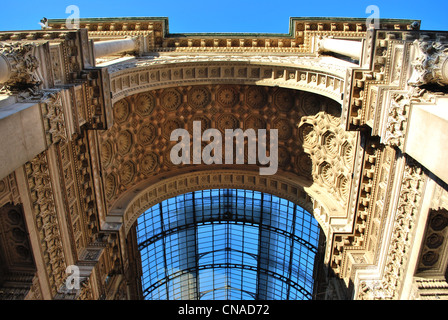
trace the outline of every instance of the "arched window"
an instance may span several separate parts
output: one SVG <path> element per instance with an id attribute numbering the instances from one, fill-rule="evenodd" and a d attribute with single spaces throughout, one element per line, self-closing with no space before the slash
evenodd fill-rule
<path id="1" fill-rule="evenodd" d="M 253 299 L 268 300 L 304 300 L 312 298 L 314 281 L 313 276 L 314 264 L 318 246 L 320 227 L 311 214 L 292 202 L 272 195 L 251 190 L 231 189 L 212 189 L 186 193 L 164 201 L 152 207 L 139 217 L 137 227 L 137 240 L 142 260 L 142 282 L 144 299 L 180 299 L 249 300 Z"/>

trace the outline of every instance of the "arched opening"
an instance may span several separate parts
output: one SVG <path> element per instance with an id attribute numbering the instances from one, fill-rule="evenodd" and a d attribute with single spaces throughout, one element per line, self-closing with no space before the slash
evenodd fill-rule
<path id="1" fill-rule="evenodd" d="M 304 91 L 268 86 L 227 83 L 159 88 L 133 94 L 116 101 L 113 108 L 114 126 L 98 135 L 99 148 L 105 203 L 108 213 L 105 219 L 106 227 L 116 223 L 124 238 L 128 238 L 139 217 L 151 207 L 185 193 L 208 189 L 245 189 L 270 194 L 291 201 L 312 214 L 317 221 L 326 239 L 332 239 L 334 233 L 351 232 L 353 224 L 354 199 L 359 163 L 358 156 L 360 145 L 359 132 L 346 132 L 341 126 L 341 107 L 339 103 L 325 96 Z M 225 137 L 225 130 L 278 129 L 278 171 L 273 175 L 259 175 L 260 164 L 248 164 L 248 141 L 244 141 L 244 164 L 193 163 L 175 164 L 170 160 L 171 149 L 179 142 L 170 140 L 170 134 L 177 129 L 183 129 L 193 136 L 194 121 L 199 121 L 202 125 L 201 129 L 216 129 Z M 228 289 L 225 284 L 221 289 L 213 288 L 196 292 L 194 297 L 199 297 L 199 292 L 206 295 L 216 296 L 218 292 L 238 292 L 245 295 L 254 296 L 237 289 Z M 332 246 L 323 245 L 320 251 L 324 265 L 331 260 Z M 175 277 L 177 281 L 200 271 L 197 267 L 188 266 L 189 275 Z M 304 296 L 311 297 L 313 291 L 308 291 Z M 203 141 L 202 151 L 209 145 Z M 242 265 L 240 269 L 245 270 L 252 268 Z"/>
<path id="2" fill-rule="evenodd" d="M 316 261 L 323 256 L 318 254 L 319 242 L 325 238 L 317 221 L 312 214 L 293 202 L 270 194 L 257 191 L 240 189 L 207 189 L 182 194 L 165 200 L 149 208 L 138 219 L 136 225 L 136 240 L 142 263 L 142 290 L 144 299 L 192 300 L 310 300 L 315 296 Z"/>

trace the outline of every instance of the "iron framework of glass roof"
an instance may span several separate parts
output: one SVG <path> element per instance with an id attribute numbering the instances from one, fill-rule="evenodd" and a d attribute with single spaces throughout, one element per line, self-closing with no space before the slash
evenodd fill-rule
<path id="1" fill-rule="evenodd" d="M 314 281 L 313 276 L 315 257 L 317 253 L 320 229 L 317 222 L 311 214 L 292 202 L 273 195 L 250 190 L 232 189 L 212 189 L 186 193 L 164 201 L 150 208 L 137 219 L 137 241 L 142 261 L 142 284 L 144 299 L 149 300 L 167 299 L 198 300 L 307 300 L 312 298 Z"/>

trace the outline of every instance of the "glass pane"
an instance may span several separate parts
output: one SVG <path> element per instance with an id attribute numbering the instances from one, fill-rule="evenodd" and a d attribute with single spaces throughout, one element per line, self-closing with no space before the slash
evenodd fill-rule
<path id="1" fill-rule="evenodd" d="M 215 189 L 197 191 L 181 195 L 168 199 L 149 209 L 137 219 L 137 237 L 142 263 L 142 283 L 145 299 L 231 299 L 235 300 L 260 299 L 311 299 L 314 285 L 313 272 L 320 231 L 319 225 L 312 215 L 290 201 L 256 191 L 235 189 Z"/>

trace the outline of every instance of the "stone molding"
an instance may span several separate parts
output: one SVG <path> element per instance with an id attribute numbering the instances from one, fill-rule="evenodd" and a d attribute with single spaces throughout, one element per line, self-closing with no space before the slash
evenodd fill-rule
<path id="1" fill-rule="evenodd" d="M 420 165 L 411 162 L 405 164 L 403 175 L 403 180 L 395 213 L 393 216 L 393 221 L 391 233 L 391 238 L 389 242 L 384 267 L 381 278 L 377 280 L 362 280 L 358 285 L 357 299 L 365 300 L 380 299 L 398 299 L 408 263 L 408 259 L 414 238 L 415 224 L 419 216 L 427 177 Z"/>
<path id="2" fill-rule="evenodd" d="M 145 210 L 162 201 L 177 195 L 206 188 L 242 188 L 265 192 L 293 201 L 309 211 L 313 212 L 313 204 L 300 184 L 281 177 L 268 177 L 260 176 L 257 172 L 228 170 L 205 170 L 192 173 L 180 174 L 155 183 L 138 194 L 134 198 L 123 210 L 123 226 L 126 235 L 136 220 Z M 316 217 L 319 221 L 324 217 Z"/>
<path id="3" fill-rule="evenodd" d="M 126 96 L 150 90 L 175 86 L 197 85 L 204 84 L 254 84 L 268 86 L 276 86 L 306 91 L 321 94 L 340 103 L 344 85 L 344 78 L 340 75 L 344 69 L 338 68 L 332 73 L 328 63 L 323 63 L 319 66 L 311 67 L 309 60 L 304 59 L 305 66 L 300 66 L 294 63 L 282 65 L 265 64 L 257 65 L 257 62 L 246 59 L 237 58 L 215 57 L 190 59 L 187 63 L 178 58 L 178 63 L 170 63 L 164 64 L 163 61 L 140 60 L 133 69 L 131 63 L 121 67 L 119 66 L 111 67 L 110 82 L 112 94 L 112 101 L 115 102 Z M 273 59 L 276 64 L 280 61 Z"/>

